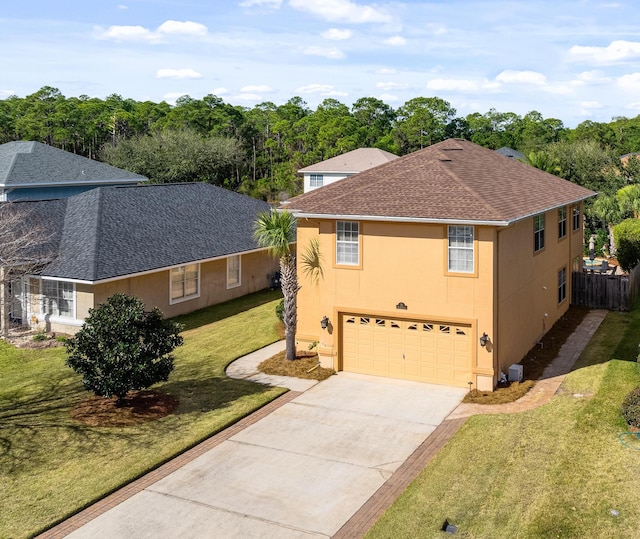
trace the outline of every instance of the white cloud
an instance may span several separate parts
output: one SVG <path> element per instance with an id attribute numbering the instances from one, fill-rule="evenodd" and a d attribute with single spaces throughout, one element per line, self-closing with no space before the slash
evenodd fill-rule
<path id="1" fill-rule="evenodd" d="M 391 21 L 391 17 L 382 11 L 372 6 L 366 5 L 359 5 L 349 0 L 289 0 L 290 5 L 295 9 L 308 12 L 321 18 L 330 21 L 339 21 L 353 23 L 386 23 Z"/>
<path id="2" fill-rule="evenodd" d="M 433 79 L 427 82 L 427 88 L 433 90 L 439 90 L 460 91 L 464 92 L 475 91 L 478 89 L 479 85 L 477 81 L 460 79 Z"/>
<path id="3" fill-rule="evenodd" d="M 303 86 L 296 89 L 296 93 L 297 92 L 304 94 L 318 94 L 324 96 L 328 96 L 341 97 L 349 95 L 345 92 L 336 90 L 334 86 L 325 84 L 311 84 L 309 85 Z"/>
<path id="4" fill-rule="evenodd" d="M 406 40 L 404 37 L 400 36 L 394 36 L 384 40 L 383 43 L 388 45 L 395 46 L 402 46 L 406 44 Z"/>
<path id="5" fill-rule="evenodd" d="M 604 108 L 603 104 L 597 101 L 582 101 L 579 105 L 585 109 L 599 109 Z"/>
<path id="6" fill-rule="evenodd" d="M 116 7 L 120 10 L 127 10 L 128 8 L 128 6 L 121 4 L 120 4 Z"/>
<path id="7" fill-rule="evenodd" d="M 588 61 L 600 64 L 611 64 L 640 59 L 640 42 L 633 42 L 621 40 L 617 40 L 610 43 L 607 47 L 585 46 L 581 46 L 575 45 L 570 48 L 569 53 L 575 60 Z"/>
<path id="8" fill-rule="evenodd" d="M 386 91 L 398 89 L 402 89 L 407 88 L 407 84 L 391 82 L 378 82 L 377 84 L 376 82 L 376 87 Z"/>
<path id="9" fill-rule="evenodd" d="M 111 39 L 120 42 L 127 41 L 155 43 L 165 42 L 168 36 L 187 36 L 200 37 L 205 36 L 208 32 L 207 27 L 201 24 L 190 21 L 182 21 L 167 20 L 158 27 L 155 31 L 139 26 L 110 26 L 106 30 L 101 27 L 94 27 L 94 36 L 100 39 Z"/>
<path id="10" fill-rule="evenodd" d="M 189 79 L 199 79 L 203 76 L 198 72 L 189 68 L 185 69 L 159 69 L 156 73 L 156 78 L 161 79 L 174 79 L 178 80 Z"/>
<path id="11" fill-rule="evenodd" d="M 244 7 L 246 8 L 256 6 L 262 7 L 263 6 L 269 8 L 276 9 L 280 8 L 281 4 L 282 4 L 282 0 L 245 0 L 239 3 L 239 7 Z"/>
<path id="12" fill-rule="evenodd" d="M 228 89 L 224 87 L 216 87 L 218 88 L 214 88 L 211 92 L 211 94 L 218 96 L 221 96 L 228 93 Z"/>
<path id="13" fill-rule="evenodd" d="M 625 107 L 628 109 L 635 110 L 640 110 L 640 102 L 634 102 L 629 104 Z"/>
<path id="14" fill-rule="evenodd" d="M 635 73 L 629 74 L 619 77 L 617 81 L 618 85 L 625 89 L 636 90 L 640 90 L 640 71 Z"/>
<path id="15" fill-rule="evenodd" d="M 250 86 L 252 85 L 248 86 L 245 86 L 240 89 L 241 94 L 242 93 L 253 93 L 258 92 L 265 93 L 272 92 L 273 90 L 270 86 L 266 85 L 256 85 Z"/>
<path id="16" fill-rule="evenodd" d="M 398 101 L 398 97 L 390 94 L 383 94 L 379 96 L 379 99 L 386 102 L 393 102 Z"/>
<path id="17" fill-rule="evenodd" d="M 381 74 L 393 74 L 397 73 L 397 70 L 394 68 L 381 68 L 377 70 L 376 73 Z"/>
<path id="18" fill-rule="evenodd" d="M 582 85 L 593 85 L 609 83 L 611 81 L 611 77 L 605 76 L 603 72 L 598 70 L 593 70 L 589 71 L 585 71 L 577 75 L 576 80 L 573 81 L 573 84 Z"/>
<path id="19" fill-rule="evenodd" d="M 234 100 L 247 101 L 251 102 L 260 101 L 263 99 L 260 95 L 253 93 L 240 93 L 242 94 L 235 95 L 233 98 Z"/>
<path id="20" fill-rule="evenodd" d="M 188 95 L 188 93 L 184 92 L 171 92 L 163 95 L 163 100 L 169 103 L 175 103 L 178 98 Z"/>
<path id="21" fill-rule="evenodd" d="M 208 28 L 202 24 L 190 21 L 181 21 L 167 20 L 158 27 L 157 32 L 162 34 L 181 35 L 203 36 L 207 34 Z"/>
<path id="22" fill-rule="evenodd" d="M 0 90 L 0 96 L 4 96 L 9 97 L 13 95 L 16 95 L 14 91 L 12 90 Z"/>
<path id="23" fill-rule="evenodd" d="M 348 29 L 341 29 L 331 28 L 321 34 L 323 38 L 330 40 L 344 40 L 348 39 L 352 37 L 352 31 Z"/>
<path id="24" fill-rule="evenodd" d="M 345 57 L 345 54 L 340 50 L 336 48 L 324 48 L 316 46 L 309 46 L 302 50 L 303 54 L 308 55 L 320 56 L 333 59 L 341 59 Z"/>
<path id="25" fill-rule="evenodd" d="M 547 80 L 546 76 L 538 72 L 526 70 L 505 70 L 498 74 L 495 80 L 500 83 L 513 84 L 542 85 L 546 84 Z"/>

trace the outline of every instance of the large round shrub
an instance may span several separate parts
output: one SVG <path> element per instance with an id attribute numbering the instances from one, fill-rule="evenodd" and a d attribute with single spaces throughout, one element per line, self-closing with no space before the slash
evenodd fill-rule
<path id="1" fill-rule="evenodd" d="M 68 357 L 65 364 L 81 375 L 84 387 L 97 395 L 109 398 L 116 396 L 119 404 L 129 391 L 144 389 L 160 381 L 166 381 L 174 367 L 172 351 L 184 342 L 179 333 L 183 326 L 165 318 L 158 308 L 146 312 L 143 303 L 136 297 L 123 294 L 115 294 L 104 303 L 91 310 L 82 327 L 75 336 L 66 342 Z"/>
<path id="2" fill-rule="evenodd" d="M 625 398 L 622 405 L 622 413 L 623 417 L 627 423 L 629 425 L 640 428 L 640 387 L 637 387 L 628 394 Z"/>
<path id="3" fill-rule="evenodd" d="M 613 231 L 617 250 L 617 258 L 622 268 L 626 271 L 632 271 L 640 262 L 640 219 L 631 218 L 623 221 L 614 227 Z"/>

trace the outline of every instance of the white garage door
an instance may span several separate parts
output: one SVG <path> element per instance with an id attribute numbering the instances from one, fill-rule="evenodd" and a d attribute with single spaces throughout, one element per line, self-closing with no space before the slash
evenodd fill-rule
<path id="1" fill-rule="evenodd" d="M 342 314 L 342 367 L 344 371 L 465 387 L 471 379 L 471 326 L 444 322 L 395 319 L 371 316 Z"/>

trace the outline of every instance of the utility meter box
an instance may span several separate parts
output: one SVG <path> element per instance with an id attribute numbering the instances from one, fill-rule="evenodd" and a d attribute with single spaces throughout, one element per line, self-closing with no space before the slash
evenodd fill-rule
<path id="1" fill-rule="evenodd" d="M 513 364 L 509 367 L 508 374 L 508 382 L 522 382 L 523 378 L 523 366 L 519 364 Z"/>

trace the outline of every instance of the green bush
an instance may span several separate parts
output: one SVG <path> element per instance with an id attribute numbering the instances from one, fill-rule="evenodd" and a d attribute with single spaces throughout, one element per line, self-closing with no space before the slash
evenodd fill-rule
<path id="1" fill-rule="evenodd" d="M 623 221 L 614 227 L 614 237 L 617 249 L 617 258 L 622 268 L 626 271 L 631 271 L 640 261 L 640 219 L 631 218 Z"/>
<path id="2" fill-rule="evenodd" d="M 278 318 L 281 322 L 284 322 L 284 299 L 283 299 L 276 305 L 275 312 Z"/>
<path id="3" fill-rule="evenodd" d="M 33 335 L 32 340 L 37 342 L 41 342 L 46 340 L 49 338 L 48 337 L 47 333 L 43 330 L 39 330 L 38 332 Z"/>
<path id="4" fill-rule="evenodd" d="M 637 387 L 629 393 L 625 398 L 622 405 L 622 415 L 628 425 L 640 428 L 640 387 Z"/>

